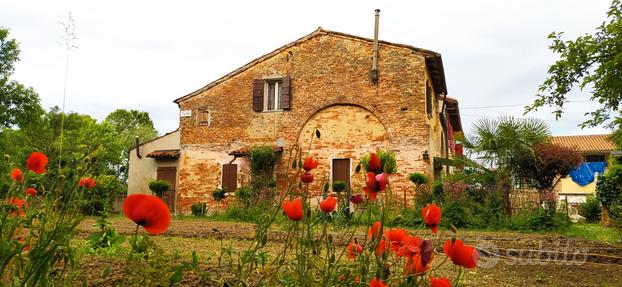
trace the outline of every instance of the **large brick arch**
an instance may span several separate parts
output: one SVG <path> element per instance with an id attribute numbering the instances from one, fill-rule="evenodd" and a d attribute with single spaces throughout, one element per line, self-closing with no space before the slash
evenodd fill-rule
<path id="1" fill-rule="evenodd" d="M 392 139 L 391 129 L 389 128 L 388 119 L 361 101 L 358 101 L 354 99 L 349 99 L 346 101 L 341 98 L 337 98 L 337 99 L 321 102 L 317 104 L 317 108 L 312 112 L 302 117 L 306 119 L 304 122 L 300 122 L 300 124 L 297 128 L 297 142 L 300 142 L 303 130 L 309 123 L 314 117 L 328 109 L 333 108 L 339 106 L 350 107 L 354 107 L 360 109 L 365 112 L 369 113 L 369 115 L 377 120 L 381 124 L 385 131 L 387 136 L 386 140 L 389 141 Z"/>

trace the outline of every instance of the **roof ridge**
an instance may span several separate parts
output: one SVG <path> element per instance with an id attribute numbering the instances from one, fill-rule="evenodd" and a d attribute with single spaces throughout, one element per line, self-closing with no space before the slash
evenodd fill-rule
<path id="1" fill-rule="evenodd" d="M 319 26 L 316 30 L 306 35 L 280 47 L 270 52 L 252 60 L 249 62 L 200 88 L 184 96 L 177 98 L 173 102 L 178 104 L 183 101 L 193 97 L 237 75 L 254 66 L 260 62 L 273 56 L 284 50 L 297 45 L 319 35 L 324 35 L 328 34 L 367 42 L 372 42 L 375 40 L 368 38 L 330 30 L 326 30 Z M 440 54 L 433 51 L 408 45 L 379 40 L 380 45 L 381 44 L 410 49 L 414 52 L 423 54 L 424 57 L 429 58 L 440 58 Z M 440 65 L 442 66 L 442 61 Z"/>

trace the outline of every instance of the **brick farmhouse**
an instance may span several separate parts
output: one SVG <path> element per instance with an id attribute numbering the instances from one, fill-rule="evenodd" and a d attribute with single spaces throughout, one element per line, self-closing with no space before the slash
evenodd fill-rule
<path id="1" fill-rule="evenodd" d="M 146 178 L 163 178 L 173 183 L 166 199 L 176 212 L 188 213 L 193 202 L 206 202 L 213 206 L 212 191 L 222 186 L 230 192 L 250 182 L 250 163 L 246 155 L 251 147 L 259 145 L 272 145 L 279 158 L 274 173 L 277 183 L 277 190 L 285 190 L 288 167 L 288 155 L 292 147 L 299 146 L 306 151 L 315 128 L 321 130 L 321 138 L 314 140 L 311 153 L 320 163 L 310 190 L 321 193 L 321 181 L 344 180 L 351 183 L 353 193 L 359 192 L 363 182 L 362 175 L 353 173 L 362 155 L 378 150 L 389 150 L 395 152 L 399 171 L 390 178 L 392 192 L 414 196 L 414 185 L 408 181 L 408 173 L 423 172 L 432 177 L 449 170 L 451 153 L 461 153 L 461 146 L 455 144 L 454 135 L 462 131 L 457 99 L 448 98 L 441 56 L 435 52 L 410 46 L 382 41 L 378 42 L 376 71 L 371 71 L 375 40 L 318 28 L 314 32 L 258 58 L 203 87 L 174 101 L 180 109 L 179 129 L 171 134 L 180 142 L 170 144 L 171 135 L 167 135 L 167 144 L 159 145 L 157 139 L 132 151 L 130 157 L 130 193 L 147 193 Z M 141 161 L 151 161 L 149 165 L 137 163 Z M 148 170 L 135 171 L 141 166 Z"/>

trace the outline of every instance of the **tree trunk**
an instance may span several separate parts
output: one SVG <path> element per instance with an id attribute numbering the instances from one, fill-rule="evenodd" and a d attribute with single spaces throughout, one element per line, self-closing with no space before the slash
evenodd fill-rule
<path id="1" fill-rule="evenodd" d="M 504 170 L 499 170 L 497 177 L 497 187 L 501 190 L 503 194 L 504 208 L 506 215 L 511 216 L 512 212 L 511 201 L 510 202 L 511 183 L 511 179 L 508 173 Z"/>

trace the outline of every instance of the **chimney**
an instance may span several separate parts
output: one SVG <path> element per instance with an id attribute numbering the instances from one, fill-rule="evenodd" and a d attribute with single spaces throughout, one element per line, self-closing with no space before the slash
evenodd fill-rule
<path id="1" fill-rule="evenodd" d="M 378 80 L 378 66 L 377 68 L 378 60 L 378 39 L 379 21 L 379 17 L 380 9 L 376 9 L 375 12 L 374 38 L 373 45 L 372 66 L 370 74 L 371 78 L 373 84 L 377 84 Z"/>

